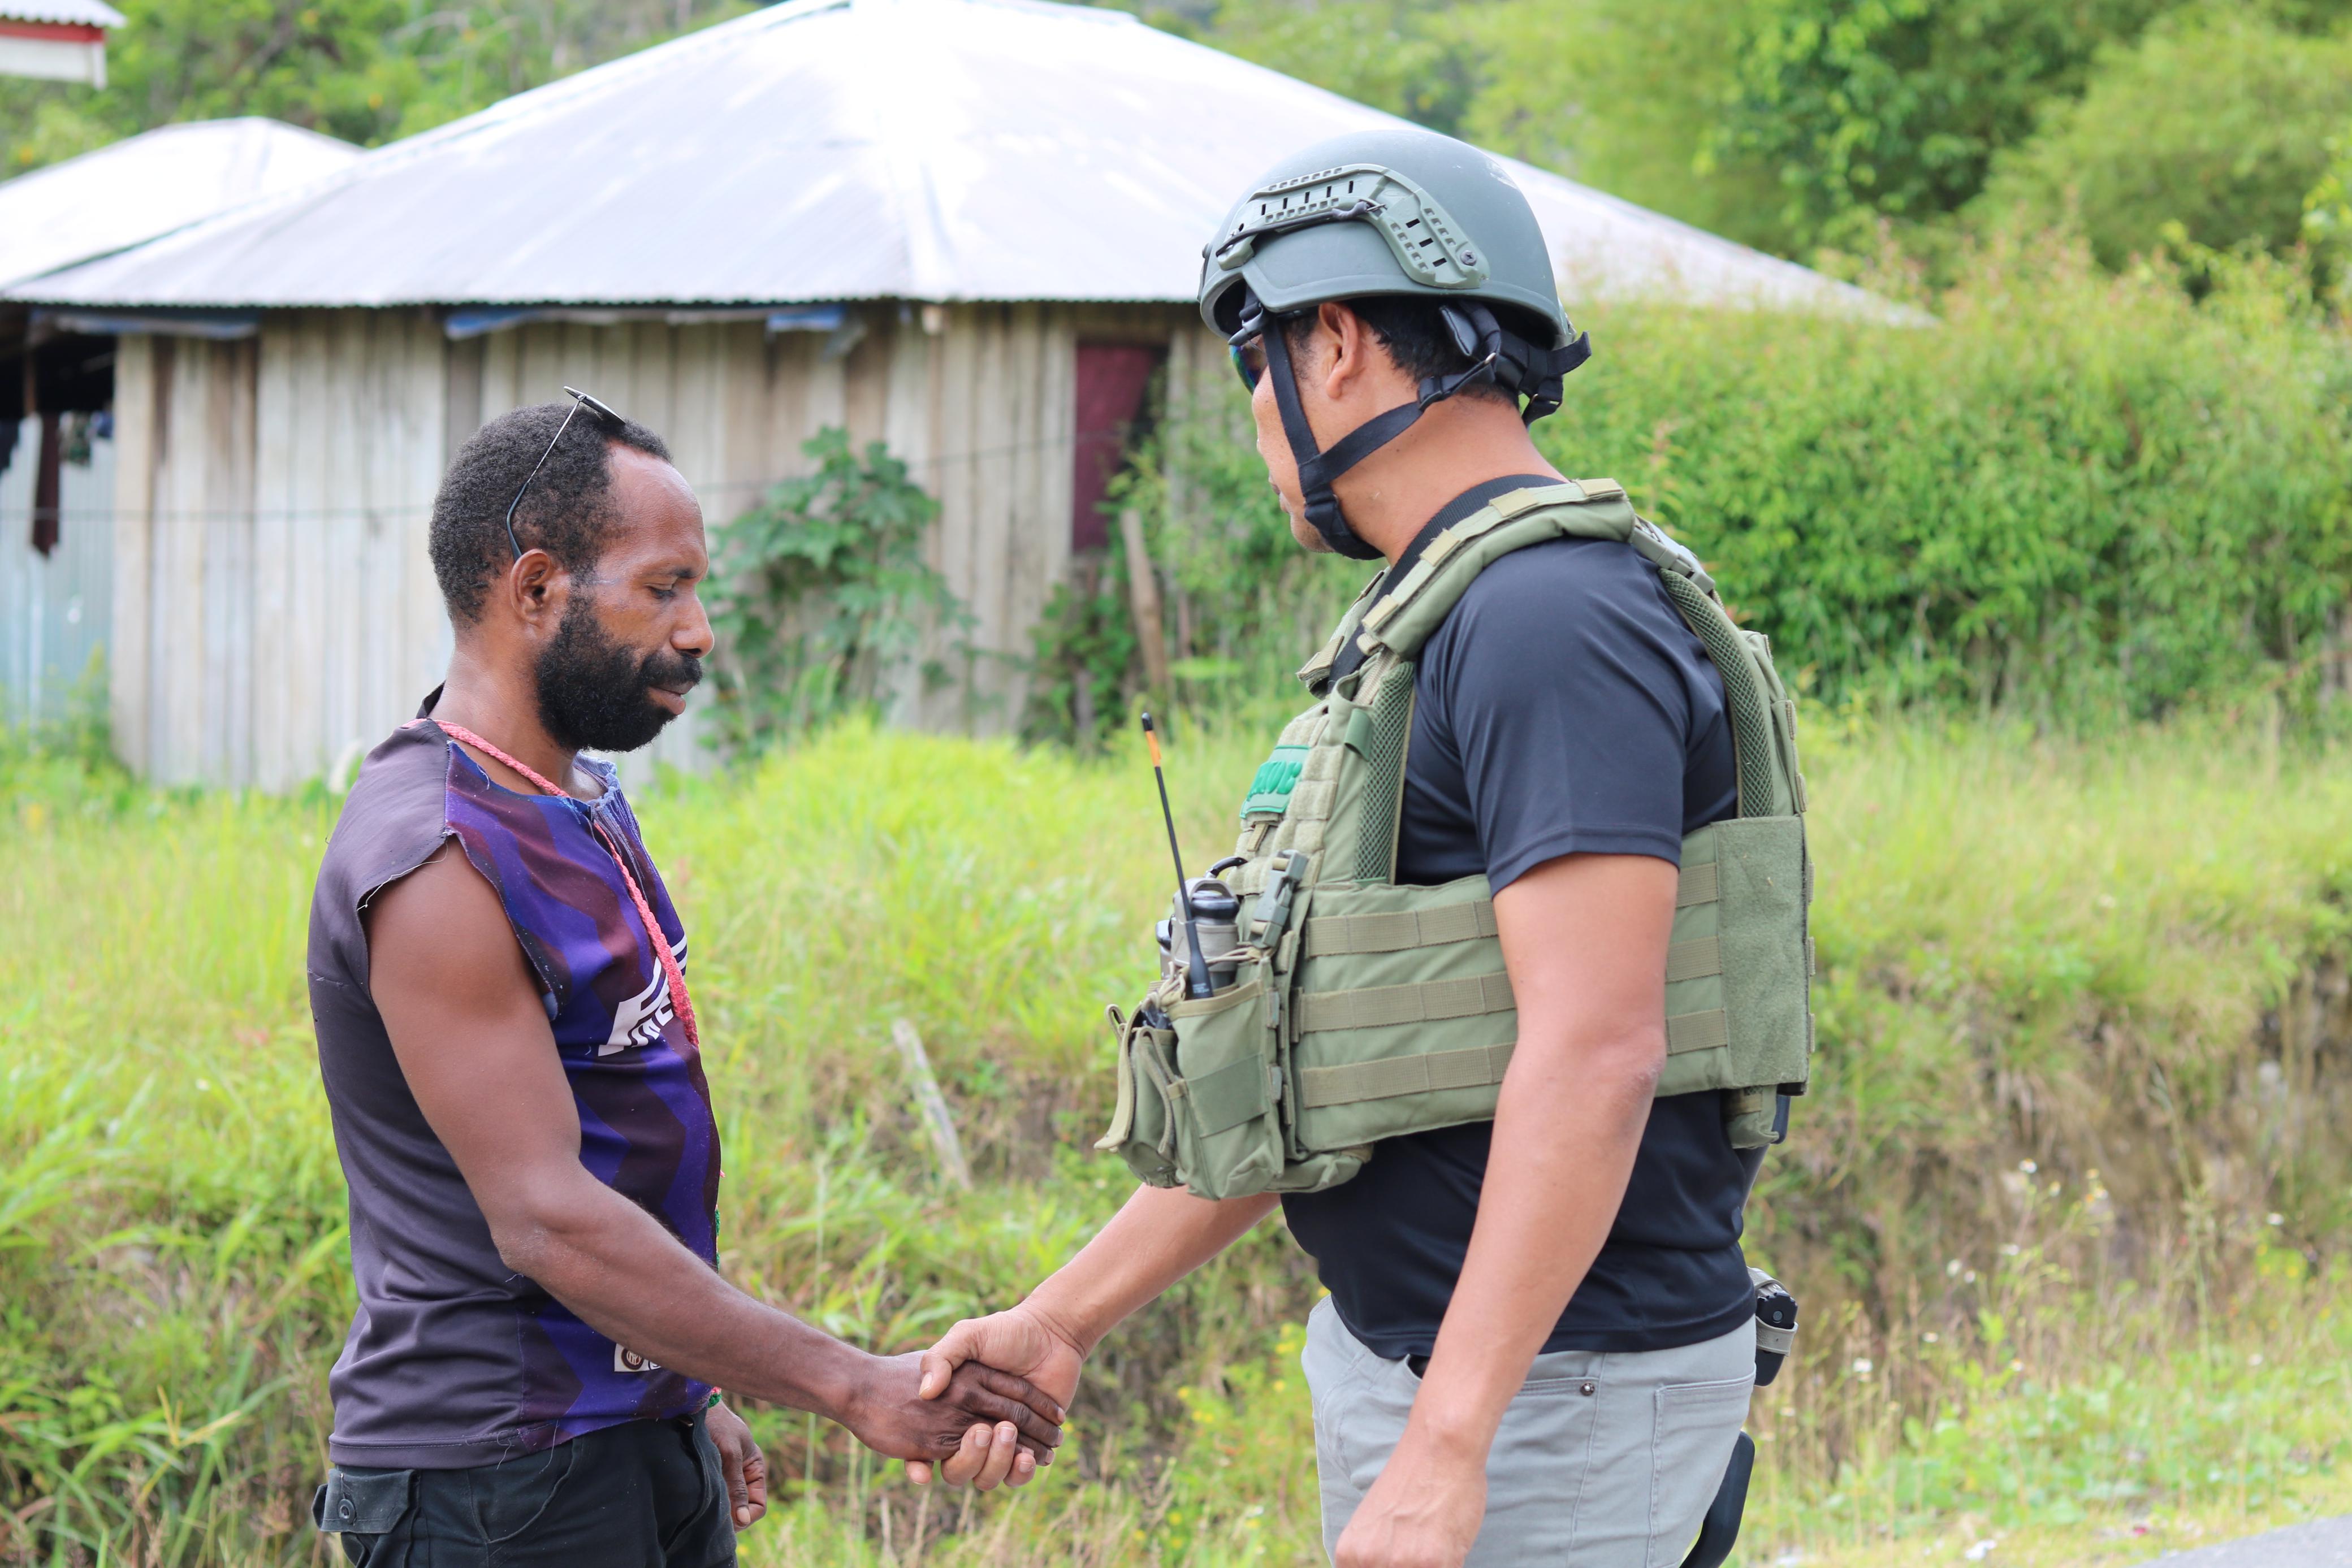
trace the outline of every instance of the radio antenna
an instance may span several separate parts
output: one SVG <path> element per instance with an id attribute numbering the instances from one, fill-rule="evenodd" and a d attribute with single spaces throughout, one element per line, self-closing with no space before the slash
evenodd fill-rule
<path id="1" fill-rule="evenodd" d="M 1151 716 L 1147 710 L 1140 716 L 1140 726 L 1148 745 L 1177 880 L 1179 907 L 1183 916 L 1187 940 L 1187 991 L 1192 997 L 1211 996 L 1213 989 L 1201 945 L 1196 917 L 1182 864 L 1166 786 L 1160 742 Z"/>

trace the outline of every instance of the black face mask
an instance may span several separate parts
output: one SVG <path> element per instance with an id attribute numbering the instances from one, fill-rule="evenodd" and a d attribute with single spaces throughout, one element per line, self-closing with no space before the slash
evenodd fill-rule
<path id="1" fill-rule="evenodd" d="M 644 656 L 613 640 L 604 629 L 592 594 L 575 591 L 554 637 L 539 656 L 534 671 L 541 720 L 551 738 L 565 748 L 625 753 L 649 744 L 674 716 L 646 695 L 650 685 L 680 690 L 698 683 L 702 674 L 700 659 L 666 648 Z"/>

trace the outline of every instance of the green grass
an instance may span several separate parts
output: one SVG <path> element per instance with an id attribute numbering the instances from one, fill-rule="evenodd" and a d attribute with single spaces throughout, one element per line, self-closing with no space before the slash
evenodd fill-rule
<path id="1" fill-rule="evenodd" d="M 2342 1471 L 2352 1297 L 2333 1249 L 2352 1202 L 2345 1141 L 2351 785 L 2342 757 L 2185 728 L 2063 747 L 2005 730 L 1895 728 L 1817 718 L 1807 728 L 1822 882 L 1819 1081 L 1751 1210 L 1751 1245 L 1805 1300 L 1805 1352 L 1754 1420 L 1766 1454 L 1742 1561 L 1886 1562 L 2000 1539 L 1993 1561 L 2092 1561 L 2352 1499 Z M 305 1017 L 300 962 L 310 879 L 336 801 L 147 793 L 70 759 L 0 756 L 0 1556 L 11 1562 L 309 1562 L 306 1507 L 330 1419 L 322 1383 L 351 1310 L 341 1190 Z M 1087 1150 L 1109 1103 L 1101 1007 L 1139 988 L 1166 876 L 1149 779 L 1132 756 L 1103 760 L 847 727 L 732 779 L 670 781 L 638 805 L 696 935 L 695 980 L 728 1146 L 724 1268 L 743 1285 L 877 1348 L 915 1345 L 973 1307 L 1008 1301 L 1075 1249 L 1128 1190 L 1115 1166 Z M 1316 1292 L 1304 1260 L 1272 1226 L 1115 1335 L 1088 1375 L 1071 1464 L 1017 1498 L 922 1497 L 832 1434 L 782 1411 L 752 1413 L 792 1496 L 745 1543 L 754 1563 L 1310 1563 L 1318 1560 L 1309 1425 L 1291 1329 Z M 969 1195 L 938 1182 L 887 1038 L 894 1017 L 914 1021 L 939 1063 L 981 1181 Z M 1188 847 L 1205 862 L 1256 756 L 1238 741 L 1192 737 L 1169 759 Z"/>

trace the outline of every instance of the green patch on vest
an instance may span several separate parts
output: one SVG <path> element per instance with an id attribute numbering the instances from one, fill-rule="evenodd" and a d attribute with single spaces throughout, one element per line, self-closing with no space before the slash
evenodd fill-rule
<path id="1" fill-rule="evenodd" d="M 1244 820 L 1259 814 L 1277 818 L 1283 815 L 1310 748 L 1306 746 L 1279 745 L 1255 772 L 1240 810 Z"/>

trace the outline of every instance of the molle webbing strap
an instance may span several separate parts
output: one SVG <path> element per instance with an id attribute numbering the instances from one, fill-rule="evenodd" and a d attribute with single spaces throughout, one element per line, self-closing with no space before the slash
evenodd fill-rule
<path id="1" fill-rule="evenodd" d="M 1447 1020 L 1514 1010 L 1515 1001 L 1507 974 L 1499 973 L 1349 990 L 1301 993 L 1297 999 L 1296 1030 L 1299 1035 Z M 1668 1018 L 1668 1054 L 1715 1048 L 1728 1043 L 1727 1017 L 1723 1009 Z"/>
<path id="2" fill-rule="evenodd" d="M 1449 1090 L 1500 1085 L 1517 1049 L 1515 1043 L 1459 1049 L 1327 1067 L 1302 1068 L 1297 1074 L 1301 1108 L 1311 1109 Z M 1668 1019 L 1668 1055 L 1717 1048 L 1728 1043 L 1727 1019 L 1722 1009 Z"/>
<path id="3" fill-rule="evenodd" d="M 1329 674 L 1342 651 L 1355 635 L 1364 609 L 1382 578 L 1377 574 L 1360 591 L 1343 617 L 1339 625 L 1314 656 L 1296 673 L 1297 678 L 1314 693 L 1319 695 L 1327 688 Z"/>
<path id="4" fill-rule="evenodd" d="M 1495 1046 L 1468 1048 L 1335 1066 L 1303 1068 L 1298 1074 L 1301 1105 L 1307 1109 L 1358 1103 L 1445 1090 L 1484 1087 L 1501 1083 L 1515 1049 L 1507 1043 Z"/>
<path id="5" fill-rule="evenodd" d="M 1667 1053 L 1671 1056 L 1696 1051 L 1711 1050 L 1727 1046 L 1729 1042 L 1727 1011 L 1722 1008 L 1699 1012 L 1669 1017 L 1667 1020 Z"/>
<path id="6" fill-rule="evenodd" d="M 1661 570 L 1658 577 L 1675 605 L 1702 643 L 1724 681 L 1738 762 L 1739 809 L 1741 816 L 1780 815 L 1776 799 L 1774 750 L 1768 701 L 1745 642 L 1720 605 L 1687 577 L 1675 570 Z"/>
<path id="7" fill-rule="evenodd" d="M 1298 995 L 1296 1030 L 1300 1034 L 1437 1021 L 1511 1010 L 1515 1005 L 1507 974 L 1499 972 L 1433 981 L 1325 992 L 1305 992 Z"/>
<path id="8" fill-rule="evenodd" d="M 1381 954 L 1496 936 L 1497 929 L 1493 902 L 1484 899 L 1427 908 L 1348 916 L 1310 917 L 1304 927 L 1304 957 L 1358 954 Z M 1677 909 L 1717 901 L 1720 873 L 1715 862 L 1684 866 L 1678 877 Z M 1697 949 L 1716 947 L 1716 937 L 1675 944 L 1669 953 L 1669 979 L 1719 973 L 1719 953 L 1703 954 Z M 1675 973 L 1676 966 L 1696 966 L 1711 957 L 1717 967 L 1690 967 L 1687 974 Z"/>
<path id="9" fill-rule="evenodd" d="M 1381 954 L 1495 936 L 1497 931 L 1492 901 L 1482 900 L 1416 911 L 1408 910 L 1358 915 L 1309 918 L 1305 926 L 1305 956 L 1308 957 L 1346 954 Z"/>
<path id="10" fill-rule="evenodd" d="M 1674 944 L 1669 948 L 1665 977 L 1668 984 L 1722 974 L 1723 968 L 1719 936 L 1708 936 Z"/>
<path id="11" fill-rule="evenodd" d="M 1412 721 L 1415 669 L 1411 663 L 1397 663 L 1385 673 L 1371 708 L 1358 711 L 1351 724 L 1364 726 L 1367 733 L 1360 748 L 1366 757 L 1369 771 L 1360 808 L 1355 877 L 1358 882 L 1392 882 L 1407 751 Z"/>

